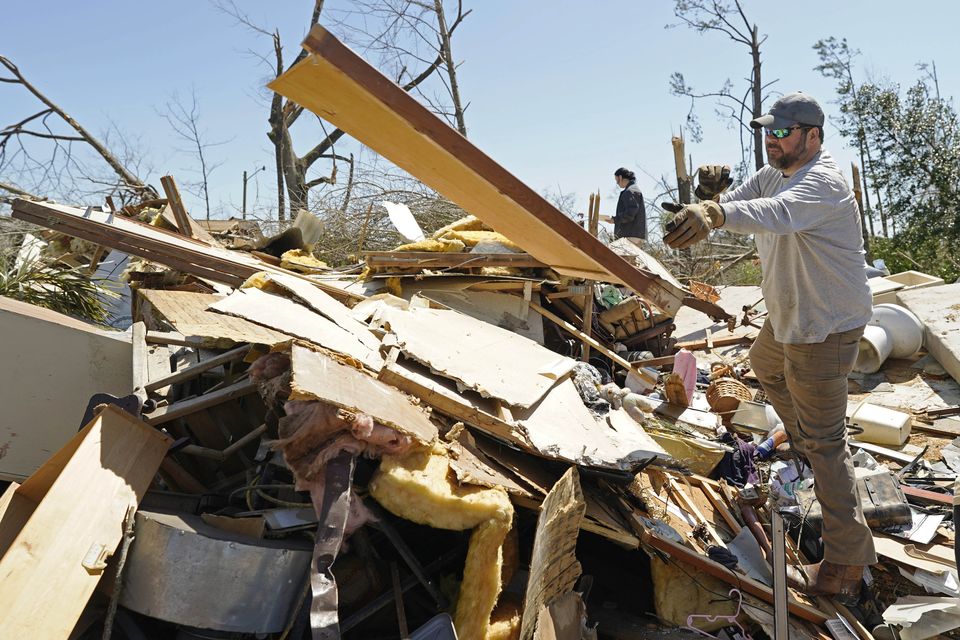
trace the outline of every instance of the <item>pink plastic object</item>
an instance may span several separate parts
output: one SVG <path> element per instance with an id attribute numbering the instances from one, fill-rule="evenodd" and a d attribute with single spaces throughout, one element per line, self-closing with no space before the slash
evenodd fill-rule
<path id="1" fill-rule="evenodd" d="M 688 403 L 692 402 L 693 394 L 696 385 L 697 377 L 697 362 L 695 356 L 690 352 L 685 349 L 681 349 L 675 355 L 673 368 L 673 372 L 677 374 L 682 378 L 686 392 Z"/>

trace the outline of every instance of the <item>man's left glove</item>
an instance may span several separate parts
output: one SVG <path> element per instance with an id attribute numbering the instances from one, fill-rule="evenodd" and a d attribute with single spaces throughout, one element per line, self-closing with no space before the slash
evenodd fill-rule
<path id="1" fill-rule="evenodd" d="M 730 177 L 731 169 L 730 165 L 703 165 L 698 168 L 698 185 L 695 191 L 696 197 L 700 200 L 715 200 L 718 196 L 729 188 L 734 180 Z"/>
<path id="2" fill-rule="evenodd" d="M 677 213 L 674 217 L 666 226 L 668 233 L 662 240 L 671 248 L 678 249 L 684 249 L 707 238 L 710 230 L 722 226 L 725 221 L 725 216 L 720 205 L 713 201 L 707 200 L 697 204 L 683 205 L 676 203 L 662 203 L 662 207 L 665 211 Z"/>

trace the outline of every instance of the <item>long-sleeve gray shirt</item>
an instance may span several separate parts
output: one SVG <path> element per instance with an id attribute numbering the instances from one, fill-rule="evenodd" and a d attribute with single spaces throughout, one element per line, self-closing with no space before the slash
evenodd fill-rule
<path id="1" fill-rule="evenodd" d="M 721 196 L 720 202 L 726 217 L 722 229 L 735 233 L 754 234 L 763 273 L 762 290 L 776 340 L 783 343 L 802 344 L 823 342 L 829 334 L 848 330 L 867 324 L 872 315 L 872 297 L 867 283 L 859 213 L 852 193 L 835 161 L 826 149 L 821 152 L 789 178 L 768 164 L 735 189 Z"/>

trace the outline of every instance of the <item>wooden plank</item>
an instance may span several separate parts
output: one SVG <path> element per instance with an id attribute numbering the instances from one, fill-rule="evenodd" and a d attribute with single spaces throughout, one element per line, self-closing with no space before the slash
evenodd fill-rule
<path id="1" fill-rule="evenodd" d="M 565 275 L 626 284 L 672 316 L 681 305 L 685 291 L 656 277 L 648 276 L 630 265 L 542 197 L 505 170 L 448 125 L 318 25 L 312 29 L 303 46 L 313 54 L 270 84 L 270 88 L 319 115 L 380 153 L 524 248 L 528 253 Z"/>
<path id="2" fill-rule="evenodd" d="M 664 539 L 647 530 L 635 512 L 631 521 L 640 536 L 642 543 L 666 553 L 680 561 L 695 567 L 735 587 L 760 598 L 768 603 L 773 604 L 773 594 L 769 587 L 744 575 L 734 572 L 720 564 L 686 547 L 669 540 Z M 830 618 L 820 610 L 791 598 L 788 605 L 791 614 L 820 625 Z"/>
<path id="3" fill-rule="evenodd" d="M 653 385 L 657 383 L 656 377 L 645 371 L 640 363 L 632 364 L 591 337 L 585 334 L 574 326 L 541 306 L 531 301 L 529 304 L 530 307 L 568 332 L 577 337 L 582 341 L 596 349 L 627 370 L 633 370 L 638 377 Z"/>
<path id="4" fill-rule="evenodd" d="M 922 501 L 945 505 L 953 505 L 953 496 L 927 490 L 916 488 L 906 484 L 901 484 L 901 488 L 903 492 L 908 498 L 912 497 Z"/>
<path id="5" fill-rule="evenodd" d="M 104 570 L 92 562 L 99 556 L 112 554 L 122 538 L 124 520 L 129 509 L 135 509 L 150 483 L 171 442 L 170 438 L 110 405 L 15 491 L 0 524 L 0 638 L 68 638 Z"/>
<path id="6" fill-rule="evenodd" d="M 190 237 L 194 236 L 190 217 L 186 211 L 184 206 L 177 186 L 172 176 L 167 175 L 160 178 L 162 186 L 166 194 L 170 206 L 174 215 L 179 232 L 184 235 Z"/>
<path id="7" fill-rule="evenodd" d="M 339 363 L 328 355 L 295 343 L 291 348 L 292 388 L 291 399 L 320 400 L 349 411 L 367 413 L 377 421 L 410 436 L 423 443 L 433 442 L 437 436 L 437 430 L 425 411 L 396 389 L 350 366 Z"/>
<path id="8" fill-rule="evenodd" d="M 190 415 L 199 411 L 257 392 L 257 384 L 249 380 L 242 380 L 227 387 L 169 405 L 157 408 L 154 412 L 148 415 L 144 420 L 150 425 L 155 426 L 169 422 L 175 419 Z"/>
<path id="9" fill-rule="evenodd" d="M 270 346 L 291 340 L 293 336 L 246 319 L 223 314 L 210 310 L 211 306 L 223 300 L 226 296 L 185 291 L 141 289 L 137 294 L 148 304 L 153 312 L 168 323 L 179 333 L 196 345 L 211 349 L 229 349 L 241 344 L 249 343 L 270 345 Z"/>
<path id="10" fill-rule="evenodd" d="M 131 333 L 132 345 L 132 387 L 133 393 L 139 396 L 142 404 L 147 398 L 146 387 L 148 376 L 147 345 L 146 340 L 146 326 L 142 321 L 133 323 Z"/>
<path id="11" fill-rule="evenodd" d="M 698 340 L 683 342 L 679 342 L 674 346 L 678 349 L 685 349 L 692 351 L 717 348 L 727 346 L 752 343 L 755 338 L 747 336 L 733 336 L 718 338 L 713 338 L 709 332 L 704 340 Z"/>
<path id="12" fill-rule="evenodd" d="M 177 384 L 195 377 L 214 368 L 243 358 L 250 350 L 249 345 L 244 345 L 200 362 L 167 376 L 150 381 L 144 387 L 146 391 L 153 391 L 169 385 Z"/>
<path id="13" fill-rule="evenodd" d="M 540 608 L 572 590 L 581 573 L 581 567 L 575 554 L 579 531 L 586 507 L 576 467 L 570 467 L 549 492 L 544 500 L 538 517 L 530 563 L 530 573 L 526 588 L 520 638 L 526 640 L 533 637 L 537 622 L 536 618 Z"/>
<path id="14" fill-rule="evenodd" d="M 344 290 L 268 264 L 246 253 L 210 246 L 190 238 L 128 218 L 88 209 L 17 199 L 13 204 L 12 217 L 45 227 L 150 260 L 193 275 L 237 287 L 251 276 L 262 271 L 285 274 L 304 278 L 336 297 L 342 299 L 362 300 L 366 296 Z"/>

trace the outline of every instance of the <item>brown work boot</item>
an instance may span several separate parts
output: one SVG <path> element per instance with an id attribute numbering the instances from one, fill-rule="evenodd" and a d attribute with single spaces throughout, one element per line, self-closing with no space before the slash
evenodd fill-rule
<path id="1" fill-rule="evenodd" d="M 818 563 L 802 566 L 807 579 L 802 583 L 797 580 L 798 576 L 788 574 L 788 582 L 790 586 L 809 595 L 817 595 L 838 596 L 845 600 L 855 601 L 859 595 L 863 573 L 863 566 L 855 565 L 840 565 L 825 560 Z"/>

